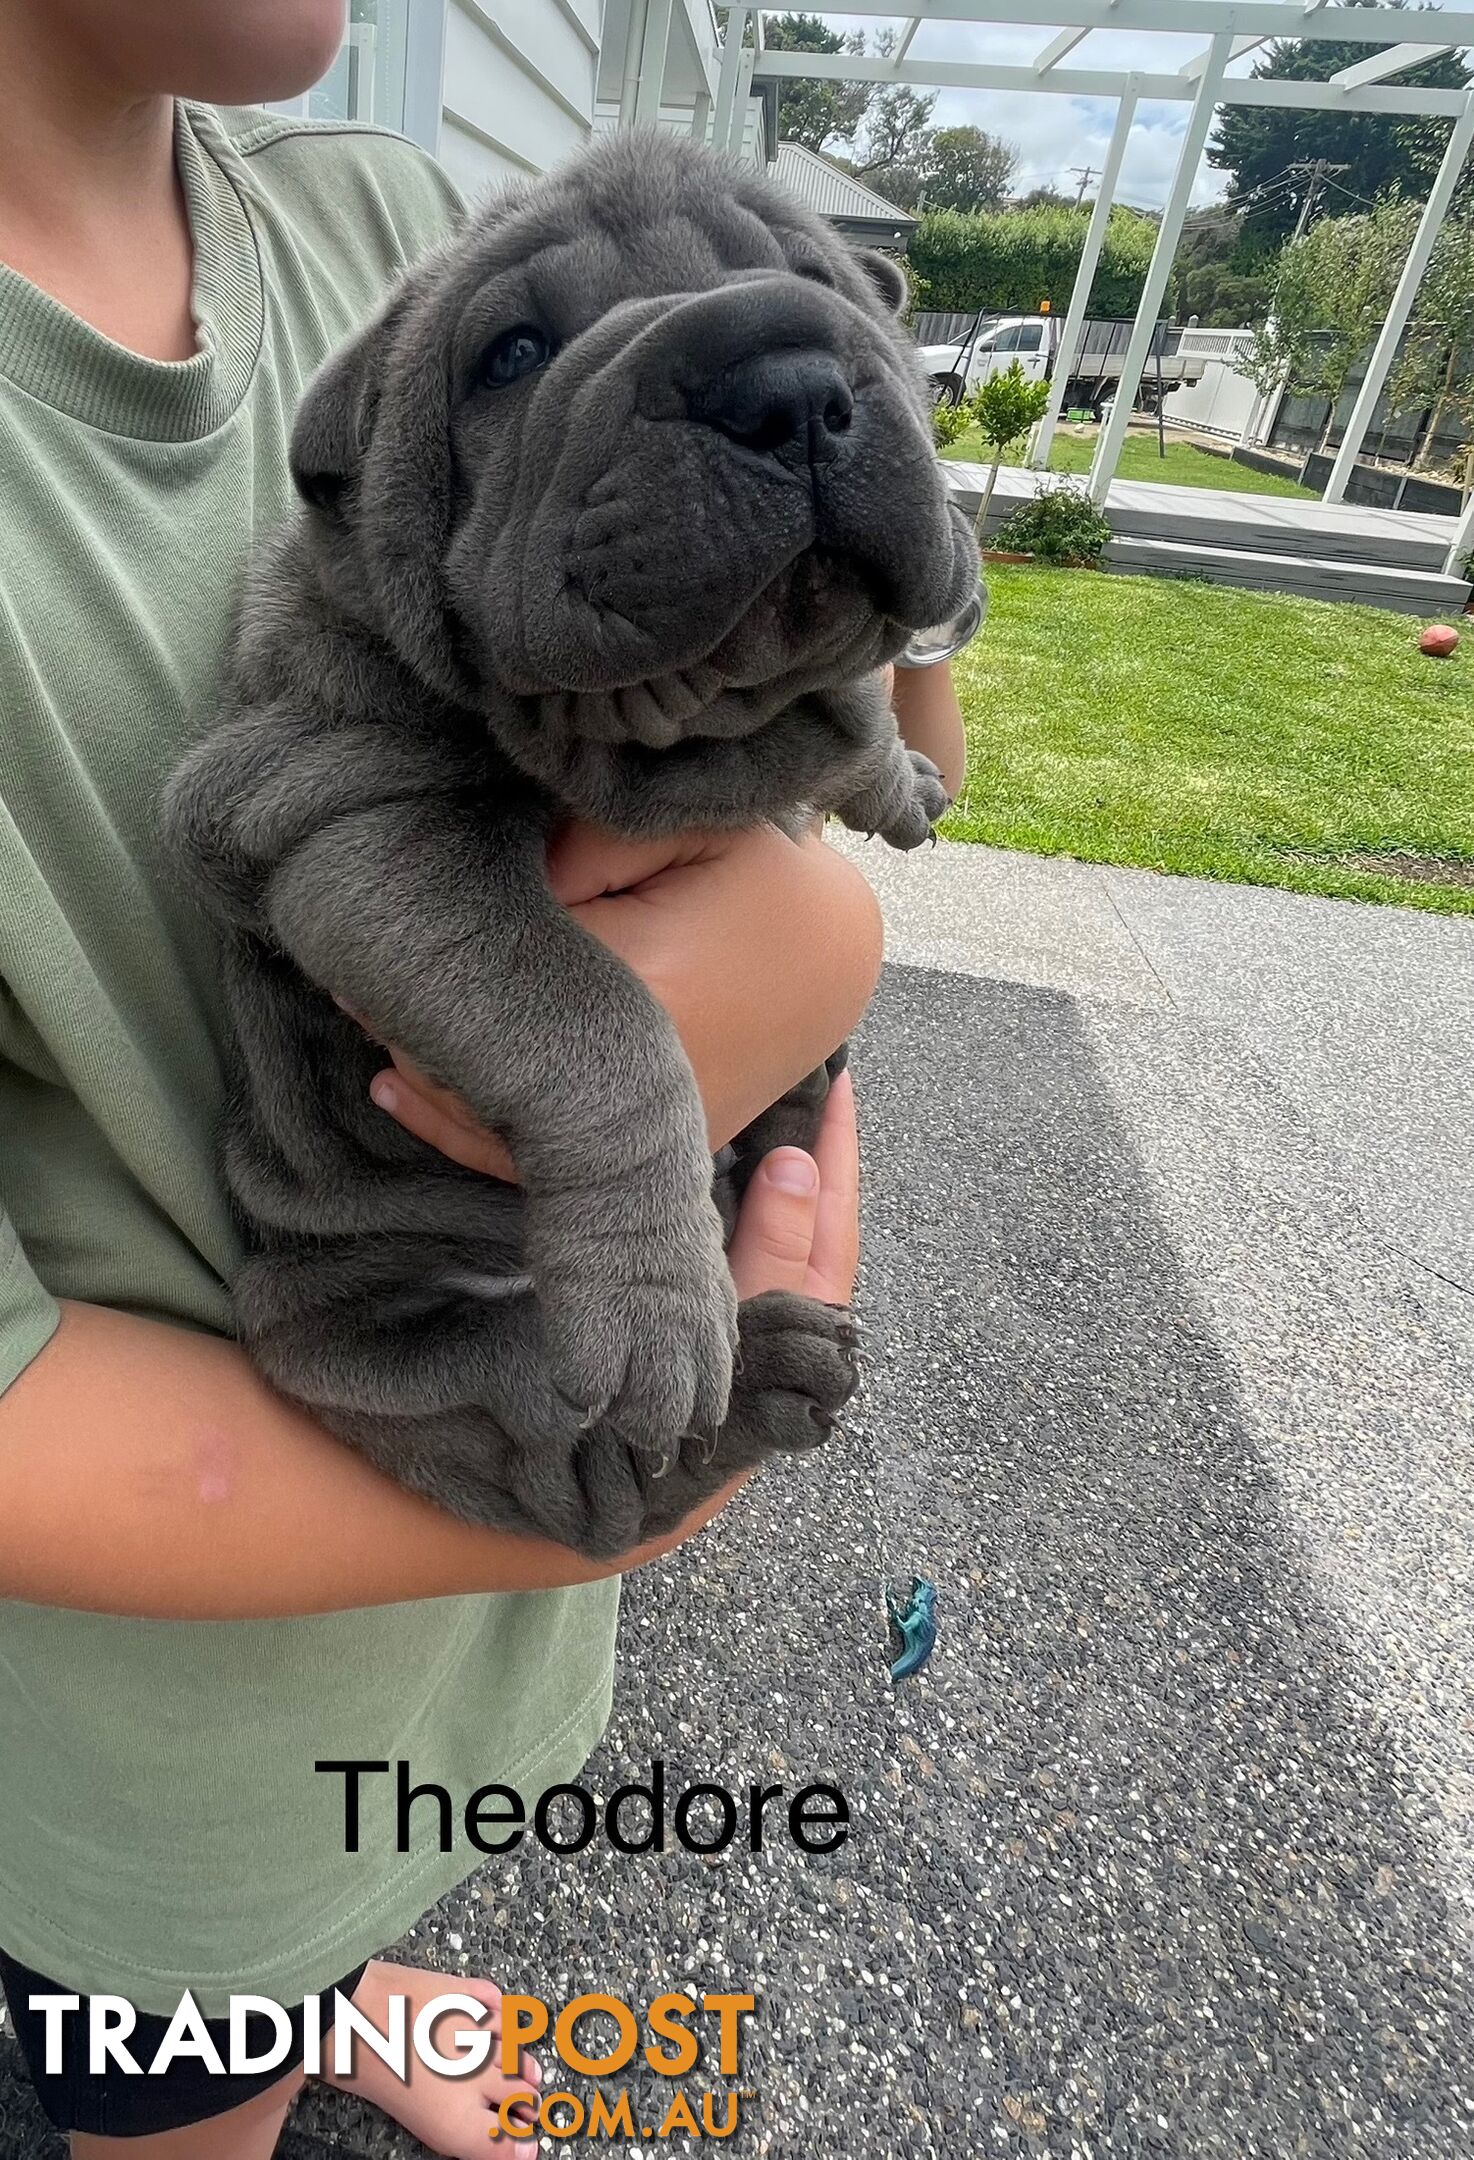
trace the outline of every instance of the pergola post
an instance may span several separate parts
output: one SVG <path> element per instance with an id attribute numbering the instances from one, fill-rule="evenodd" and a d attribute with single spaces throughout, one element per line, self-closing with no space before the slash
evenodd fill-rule
<path id="1" fill-rule="evenodd" d="M 1455 530 L 1455 535 L 1444 564 L 1445 575 L 1453 576 L 1463 575 L 1465 562 L 1474 554 L 1474 490 L 1472 488 Z"/>
<path id="2" fill-rule="evenodd" d="M 739 156 L 743 148 L 751 89 L 757 55 L 756 45 L 744 47 L 740 55 L 733 107 L 726 147 L 732 155 Z"/>
<path id="3" fill-rule="evenodd" d="M 1120 457 L 1139 384 L 1145 366 L 1232 43 L 1230 31 L 1215 32 L 1197 89 L 1122 369 L 1115 399 L 1101 434 L 1089 479 L 1089 491 L 1096 504 L 1104 503 Z"/>
<path id="4" fill-rule="evenodd" d="M 634 124 L 649 7 L 649 0 L 630 0 L 630 10 L 627 23 L 618 120 L 619 128 L 628 128 Z"/>
<path id="5" fill-rule="evenodd" d="M 644 0 L 644 36 L 640 42 L 640 77 L 635 85 L 635 109 L 633 120 L 634 127 L 659 127 L 659 103 L 666 90 L 666 55 L 670 49 L 670 8 L 673 0 Z"/>
<path id="6" fill-rule="evenodd" d="M 748 22 L 751 11 L 748 7 L 732 7 L 727 10 L 726 31 L 719 70 L 714 122 L 711 140 L 713 149 L 721 151 L 729 149 Z"/>
<path id="7" fill-rule="evenodd" d="M 632 124 L 637 126 L 654 127 L 658 125 L 671 27 L 672 0 L 646 0 L 646 14 Z"/>
<path id="8" fill-rule="evenodd" d="M 1138 98 L 1138 77 L 1132 74 L 1123 86 L 1114 129 L 1106 155 L 1096 203 L 1085 237 L 1082 254 L 1054 360 L 1050 398 L 1030 452 L 1029 463 L 1040 470 L 1047 467 L 1067 385 L 1084 328 L 1089 298 L 1108 226 L 1109 218 Z"/>
<path id="9" fill-rule="evenodd" d="M 712 114 L 712 100 L 709 92 L 702 91 L 696 94 L 693 111 L 691 133 L 694 139 L 703 144 L 707 141 Z"/>
<path id="10" fill-rule="evenodd" d="M 1427 265 L 1474 138 L 1474 90 L 1470 90 L 1454 127 L 1388 311 L 1375 345 L 1324 491 L 1323 500 L 1329 504 L 1343 500 L 1413 307 Z"/>

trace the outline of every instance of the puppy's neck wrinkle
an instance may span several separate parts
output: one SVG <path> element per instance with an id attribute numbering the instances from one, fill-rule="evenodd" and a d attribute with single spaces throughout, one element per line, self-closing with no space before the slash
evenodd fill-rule
<path id="1" fill-rule="evenodd" d="M 889 706 L 878 679 L 870 676 L 833 690 L 792 684 L 761 705 L 747 708 L 751 719 L 743 731 L 722 737 L 692 732 L 660 748 L 632 741 L 591 741 L 548 726 L 541 699 L 499 701 L 492 731 L 508 759 L 552 798 L 559 811 L 591 820 L 634 838 L 663 838 L 690 828 L 737 829 L 767 822 L 796 833 L 814 808 L 832 807 L 848 793 L 851 776 L 895 731 Z"/>

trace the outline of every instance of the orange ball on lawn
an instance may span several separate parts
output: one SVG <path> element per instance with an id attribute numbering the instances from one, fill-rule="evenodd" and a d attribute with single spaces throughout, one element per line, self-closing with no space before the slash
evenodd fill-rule
<path id="1" fill-rule="evenodd" d="M 1424 630 L 1419 641 L 1419 650 L 1434 657 L 1450 657 L 1460 643 L 1460 632 L 1450 625 L 1436 624 Z"/>

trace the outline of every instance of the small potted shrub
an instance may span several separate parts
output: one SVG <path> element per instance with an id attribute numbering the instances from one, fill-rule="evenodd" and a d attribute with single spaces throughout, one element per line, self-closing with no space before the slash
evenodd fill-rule
<path id="1" fill-rule="evenodd" d="M 998 529 L 990 556 L 1006 553 L 1060 565 L 1097 568 L 1111 536 L 1111 526 L 1082 483 L 1070 477 L 1061 476 L 1043 481 L 1032 499 L 1019 505 Z"/>

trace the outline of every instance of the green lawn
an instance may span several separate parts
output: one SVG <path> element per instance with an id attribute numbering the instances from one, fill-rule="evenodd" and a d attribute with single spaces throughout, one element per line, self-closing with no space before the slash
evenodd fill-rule
<path id="1" fill-rule="evenodd" d="M 1280 475 L 1264 473 L 1168 436 L 1165 458 L 1159 456 L 1155 436 L 1132 433 L 1125 440 L 1117 477 L 1128 480 L 1152 480 L 1181 485 L 1227 489 L 1240 492 L 1315 499 L 1314 492 Z M 1086 435 L 1063 432 L 1056 435 L 1049 464 L 1052 471 L 1082 475 L 1088 473 L 1094 452 L 1095 433 Z M 940 452 L 943 458 L 990 462 L 974 425 L 953 445 Z M 1023 461 L 1017 453 L 1004 462 L 1016 464 Z"/>
<path id="2" fill-rule="evenodd" d="M 1410 905 L 1448 913 L 1474 913 L 1474 881 L 1460 886 L 1351 865 L 1352 854 L 1422 858 L 1426 872 L 1474 875 L 1474 635 L 1446 662 L 1419 654 L 1417 620 L 1388 612 L 1143 577 L 994 564 L 988 575 L 992 607 L 983 633 L 955 665 L 970 740 L 968 781 L 943 829 L 950 837 L 1051 854 Z"/>

